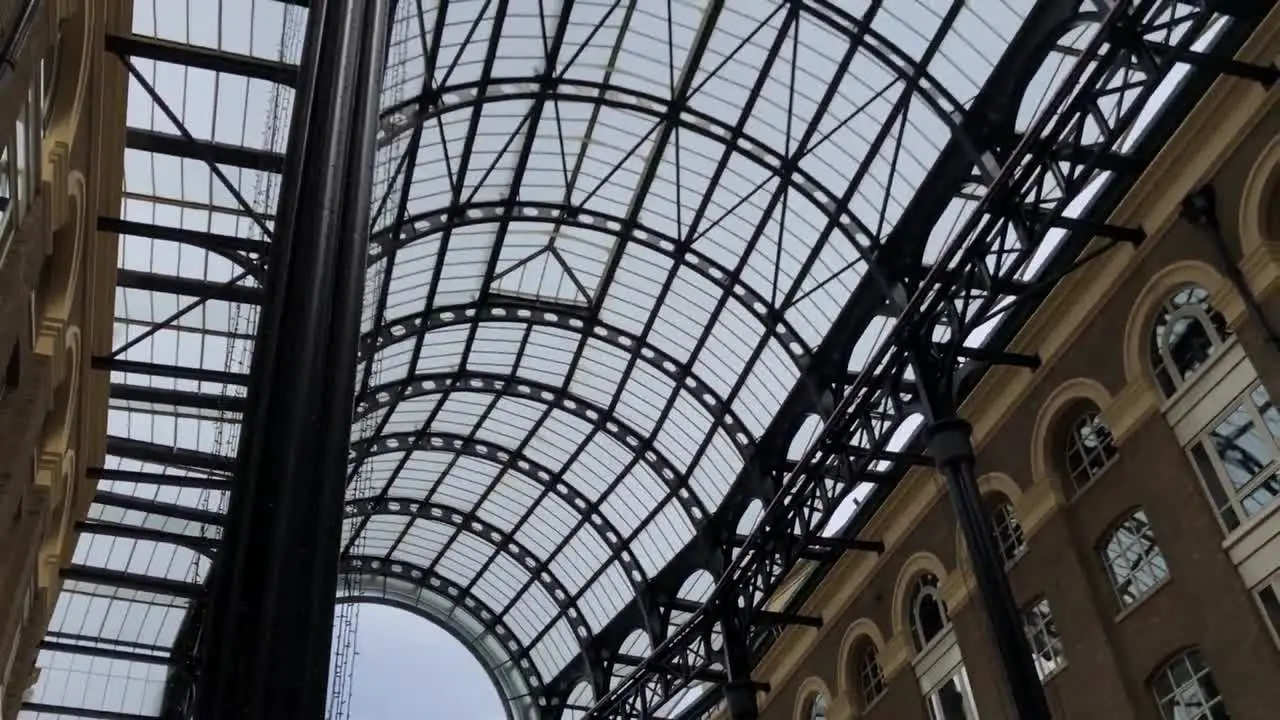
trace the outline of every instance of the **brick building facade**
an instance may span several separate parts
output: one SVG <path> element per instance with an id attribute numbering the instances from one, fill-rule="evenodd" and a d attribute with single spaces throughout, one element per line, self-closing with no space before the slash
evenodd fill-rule
<path id="1" fill-rule="evenodd" d="M 1247 81 L 1227 79 L 1207 94 L 1111 220 L 1147 231 L 1143 243 L 1115 248 L 1063 281 L 1019 337 L 1014 349 L 1041 355 L 1040 370 L 1001 369 L 991 372 L 965 406 L 964 415 L 974 422 L 981 478 L 1051 707 L 1058 718 L 1230 718 L 1245 720 L 1275 718 L 1280 697 L 1280 417 L 1271 398 L 1280 397 L 1280 117 L 1276 92 Z M 820 584 L 803 611 L 824 618 L 822 629 L 789 629 L 755 674 L 772 689 L 760 699 L 767 720 L 961 718 L 1014 718 L 950 502 L 933 471 L 916 468 L 872 521 L 867 535 L 887 541 L 885 555 L 849 554 Z M 1274 15 L 1240 55 L 1250 62 L 1274 64 L 1280 44 Z M 1215 205 L 1210 222 L 1197 221 L 1183 201 L 1204 187 Z"/>
<path id="2" fill-rule="evenodd" d="M 101 462 L 106 415 L 106 378 L 91 370 L 94 351 L 110 346 L 114 248 L 93 242 L 98 203 L 119 203 L 118 183 L 103 183 L 111 190 L 102 198 L 94 172 L 98 155 L 120 155 L 119 119 L 104 137 L 99 135 L 102 110 L 124 100 L 100 97 L 103 2 L 3 0 L 0 4 L 0 41 L 13 64 L 0 70 L 0 295 L 0 488 L 0 718 L 14 717 L 24 693 L 35 680 L 34 661 L 59 588 L 58 568 L 71 560 L 76 521 L 87 512 L 94 491 L 87 468 Z"/>

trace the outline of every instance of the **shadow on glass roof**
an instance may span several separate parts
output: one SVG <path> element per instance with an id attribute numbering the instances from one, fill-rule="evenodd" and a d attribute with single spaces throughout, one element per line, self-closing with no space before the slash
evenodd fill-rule
<path id="1" fill-rule="evenodd" d="M 384 89 L 342 562 L 342 598 L 401 606 L 443 626 L 474 650 L 518 718 L 559 702 L 575 718 L 694 614 L 815 431 L 833 387 L 850 381 L 894 328 L 884 302 L 885 278 L 928 269 L 979 202 L 982 181 L 1000 161 L 974 149 L 977 129 L 1016 141 L 1089 44 L 1097 17 L 1068 2 L 810 2 L 688 3 L 569 1 L 558 3 L 400 0 L 395 6 Z M 115 28 L 106 44 L 129 71 L 125 195 L 118 217 L 101 217 L 99 230 L 120 236 L 113 355 L 94 364 L 112 375 L 108 456 L 40 657 L 42 674 L 22 717 L 155 718 L 181 693 L 229 492 L 276 203 L 307 13 L 305 2 L 134 0 L 132 28 Z M 880 431 L 894 433 L 893 454 L 860 477 L 830 483 L 845 501 L 823 522 L 834 537 L 875 509 L 875 491 L 905 471 L 920 417 L 885 411 Z M 721 669 L 713 662 L 661 708 L 660 716 L 706 712 Z M 1147 2 L 1169 19 L 1166 44 L 1194 31 L 1208 41 L 1232 22 L 1189 24 L 1191 3 Z M 1067 232 L 1057 229 L 1018 271 L 1023 285 L 1045 277 Z M 1186 71 L 1181 65 L 1119 152 L 1132 150 Z M 970 112 L 976 98 L 993 97 L 1004 124 L 988 128 Z M 1081 217 L 1110 174 L 1102 172 L 1070 212 Z M 1133 104 L 1120 93 L 1099 114 L 1120 114 Z M 994 322 L 968 341 L 977 346 L 998 329 Z"/>

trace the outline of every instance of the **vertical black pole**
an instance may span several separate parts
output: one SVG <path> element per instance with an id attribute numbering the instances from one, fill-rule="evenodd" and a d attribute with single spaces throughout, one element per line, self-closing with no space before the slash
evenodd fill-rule
<path id="1" fill-rule="evenodd" d="M 207 620 L 199 637 L 194 717 L 204 720 L 291 718 L 320 720 L 325 708 L 355 370 L 355 358 L 367 247 L 374 133 L 388 15 L 386 0 L 312 0 L 275 231 L 270 252 L 266 294 L 255 350 L 235 484 L 229 504 L 226 530 L 213 575 Z"/>
<path id="2" fill-rule="evenodd" d="M 931 323 L 920 333 L 919 346 L 912 349 L 912 362 L 929 426 L 929 453 L 944 477 L 969 553 L 982 604 L 999 654 L 1006 682 L 1019 720 L 1048 720 L 1052 718 L 1024 627 L 1022 616 L 1008 581 L 1003 558 L 996 543 L 993 524 L 977 484 L 971 425 L 959 418 L 955 388 L 959 367 L 955 357 L 931 342 L 933 327 Z"/>
<path id="3" fill-rule="evenodd" d="M 728 609 L 721 623 L 724 663 L 726 681 L 724 692 L 729 720 L 757 720 L 759 716 L 756 686 L 751 677 L 752 665 L 748 638 L 740 614 L 733 609 Z"/>

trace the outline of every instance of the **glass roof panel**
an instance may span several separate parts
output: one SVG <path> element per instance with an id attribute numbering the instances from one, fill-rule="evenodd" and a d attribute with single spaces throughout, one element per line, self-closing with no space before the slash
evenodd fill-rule
<path id="1" fill-rule="evenodd" d="M 426 440 L 433 452 L 357 453 L 354 464 L 372 493 L 442 503 L 504 527 L 565 582 L 574 598 L 548 617 L 514 599 L 521 622 L 557 622 L 575 606 L 594 608 L 595 630 L 635 596 L 635 581 L 660 572 L 726 499 L 748 456 L 846 300 L 867 274 L 867 254 L 892 232 L 898 217 L 951 133 L 947 126 L 984 81 L 1026 12 L 1004 4 L 990 14 L 926 1 L 851 8 L 829 4 L 567 3 L 557 11 L 476 2 L 399 4 L 384 92 L 374 263 L 369 274 L 358 440 L 367 448 L 393 442 L 419 448 L 426 434 L 456 436 Z M 502 553 L 466 546 L 462 535 L 429 541 L 425 527 L 413 524 L 400 542 L 438 554 L 439 567 L 468 566 L 474 580 Z M 449 457 L 468 441 L 486 442 L 509 453 L 508 459 Z M 386 542 L 375 517 L 348 540 L 383 549 Z M 555 675 L 574 656 L 535 651 L 540 672 Z M 623 546 L 635 552 L 635 565 L 623 571 L 614 560 Z M 539 92 L 538 73 L 553 72 L 555 90 Z M 554 490 L 561 482 L 574 485 L 584 505 Z M 487 560 L 456 565 L 450 556 L 477 553 Z"/>

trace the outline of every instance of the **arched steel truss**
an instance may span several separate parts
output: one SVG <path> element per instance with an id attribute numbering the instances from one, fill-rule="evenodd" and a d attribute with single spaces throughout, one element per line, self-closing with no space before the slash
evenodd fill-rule
<path id="1" fill-rule="evenodd" d="M 383 95 L 371 251 L 342 561 L 344 599 L 391 603 L 445 626 L 483 661 L 515 716 L 557 717 L 584 681 L 597 717 L 697 717 L 717 702 L 730 646 L 758 658 L 783 624 L 809 621 L 764 605 L 799 558 L 824 563 L 847 546 L 908 464 L 923 460 L 899 429 L 920 406 L 915 377 L 875 336 L 905 340 L 882 320 L 909 326 L 945 299 L 958 309 L 965 331 L 1010 300 L 1051 286 L 1093 236 L 1132 241 L 1141 234 L 1101 222 L 1202 88 L 1222 71 L 1270 81 L 1271 73 L 1229 61 L 1262 16 L 1261 4 L 1042 0 L 976 41 L 973 11 L 958 1 L 924 23 L 918 47 L 903 42 L 893 4 L 872 0 L 856 11 L 826 0 L 700 7 L 570 1 L 541 18 L 519 17 L 513 3 L 397 2 Z M 45 678 L 28 708 L 73 716 L 179 716 L 189 699 L 227 496 L 234 491 L 235 456 L 257 326 L 300 43 L 307 1 L 236 0 L 258 8 L 281 41 L 265 47 L 185 41 L 187 27 L 139 20 L 106 41 L 131 74 L 125 206 L 99 219 L 99 231 L 121 238 L 116 347 L 93 366 L 113 374 L 109 457 L 47 640 Z M 145 694 L 101 704 L 52 696 L 59 658 L 77 654 L 136 664 L 152 682 Z M 259 128 L 240 128 L 237 142 L 182 106 L 182 74 L 257 96 Z M 1194 67 L 1142 141 L 1125 140 L 1139 105 L 1115 100 L 1122 75 L 1134 97 L 1148 98 L 1173 70 L 1176 55 Z M 660 17 L 646 43 L 678 49 L 690 71 L 652 80 L 628 39 Z M 1070 98 L 1035 75 L 1051 56 L 1087 54 Z M 792 436 L 809 413 L 829 418 L 814 455 L 788 461 Z M 753 84 L 714 98 L 717 72 L 748 65 Z M 146 167 L 175 165 L 204 193 L 169 187 Z M 536 51 L 505 44 L 518 23 L 544 28 Z M 687 579 L 705 569 L 721 584 L 693 598 L 681 595 Z M 1034 305 L 1032 293 L 990 338 L 998 347 Z M 1036 272 L 1026 271 L 1033 251 L 1052 237 L 1062 249 Z M 810 81 L 808 96 L 782 87 L 821 66 L 835 82 Z M 848 497 L 859 500 L 842 533 L 822 532 Z M 831 57 L 802 57 L 804 33 L 820 33 Z M 1034 124 L 1020 110 L 1044 95 L 1053 113 Z M 535 265 L 561 278 L 555 288 L 520 274 Z M 1064 209 L 1089 186 L 1102 184 L 1090 208 Z M 769 506 L 754 527 L 738 527 L 753 501 Z M 650 415 L 640 409 L 645 385 L 662 387 Z M 852 102 L 853 83 L 874 73 L 880 82 Z M 623 137 L 605 123 L 630 123 L 628 147 L 602 147 Z M 1218 40 L 1191 56 L 1185 48 L 1212 29 Z M 970 348 L 969 359 L 1009 362 L 992 349 Z M 627 650 L 639 632 L 654 650 L 643 658 Z M 501 565 L 512 577 L 507 589 L 485 584 Z M 492 500 L 519 489 L 523 502 L 504 509 Z M 741 595 L 744 613 L 723 613 L 730 594 Z M 981 82 L 969 82 L 957 65 L 981 67 Z M 511 64 L 523 52 L 540 57 L 541 66 Z M 634 270 L 641 252 L 653 278 Z M 138 636 L 144 616 L 160 624 Z M 1115 116 L 1100 127 L 1080 118 Z"/>

